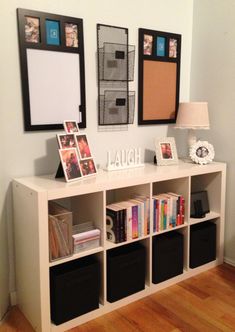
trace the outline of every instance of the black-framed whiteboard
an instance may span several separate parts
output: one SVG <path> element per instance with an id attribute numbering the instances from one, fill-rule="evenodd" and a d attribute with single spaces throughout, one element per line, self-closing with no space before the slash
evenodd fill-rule
<path id="1" fill-rule="evenodd" d="M 86 128 L 85 83 L 84 58 L 83 23 L 82 19 L 17 8 L 21 69 L 22 90 L 23 98 L 24 120 L 24 127 L 26 131 L 42 130 L 63 129 L 63 120 L 72 119 L 76 120 L 80 128 Z"/>

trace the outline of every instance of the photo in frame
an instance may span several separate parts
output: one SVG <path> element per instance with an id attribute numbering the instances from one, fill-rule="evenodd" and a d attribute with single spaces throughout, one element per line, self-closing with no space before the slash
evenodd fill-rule
<path id="1" fill-rule="evenodd" d="M 192 161 L 198 164 L 204 165 L 205 164 L 212 162 L 215 156 L 214 146 L 206 141 L 201 141 L 199 140 L 192 145 L 189 150 L 189 154 Z"/>
<path id="2" fill-rule="evenodd" d="M 66 46 L 69 47 L 78 47 L 78 42 L 79 44 L 78 37 L 78 26 L 76 24 L 70 23 L 65 23 L 65 30 Z"/>
<path id="3" fill-rule="evenodd" d="M 74 181 L 82 177 L 81 169 L 80 169 L 78 153 L 76 148 L 70 148 L 68 149 L 59 149 L 59 153 L 62 166 L 64 173 L 65 178 L 67 182 Z"/>
<path id="4" fill-rule="evenodd" d="M 156 138 L 155 141 L 155 145 L 156 157 L 157 165 L 168 165 L 177 164 L 178 162 L 178 158 L 176 146 L 174 137 L 168 137 L 164 138 Z"/>
<path id="5" fill-rule="evenodd" d="M 85 134 L 79 134 L 75 135 L 76 139 L 75 140 L 79 154 L 80 158 L 82 159 L 86 158 L 90 158 L 92 156 L 91 153 L 90 147 L 88 141 L 87 135 Z"/>
<path id="6" fill-rule="evenodd" d="M 63 120 L 67 118 L 75 119 L 81 129 L 86 127 L 85 73 L 84 54 L 83 23 L 82 19 L 26 9 L 18 8 L 17 13 L 20 57 L 21 79 L 23 102 L 24 126 L 25 131 L 48 130 L 63 129 Z"/>
<path id="7" fill-rule="evenodd" d="M 72 148 L 72 147 L 76 148 L 76 145 L 75 138 L 74 134 L 61 134 L 57 135 L 57 138 L 60 149 Z"/>
<path id="8" fill-rule="evenodd" d="M 68 134 L 73 133 L 78 133 L 79 131 L 79 129 L 76 121 L 74 120 L 65 120 L 63 123 L 65 132 Z"/>
<path id="9" fill-rule="evenodd" d="M 80 165 L 81 171 L 83 176 L 87 176 L 92 175 L 97 173 L 97 171 L 95 163 L 93 158 L 88 158 L 86 159 L 80 160 Z"/>
<path id="10" fill-rule="evenodd" d="M 32 17 L 26 16 L 25 19 L 25 40 L 26 42 L 35 43 L 39 43 L 40 41 L 40 23 L 39 18 Z"/>
<path id="11" fill-rule="evenodd" d="M 46 20 L 46 40 L 48 45 L 60 45 L 60 32 L 59 23 L 58 21 L 50 20 Z"/>
<path id="12" fill-rule="evenodd" d="M 151 55 L 152 53 L 153 37 L 152 35 L 145 34 L 144 37 L 143 49 L 143 53 L 146 55 Z"/>
<path id="13" fill-rule="evenodd" d="M 139 28 L 139 55 L 138 88 L 138 123 L 139 125 L 175 123 L 176 120 L 179 102 L 180 74 L 181 42 L 181 35 L 178 34 Z"/>

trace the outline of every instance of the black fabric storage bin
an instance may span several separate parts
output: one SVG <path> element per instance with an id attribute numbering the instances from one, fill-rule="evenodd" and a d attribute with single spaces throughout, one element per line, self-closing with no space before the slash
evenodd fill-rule
<path id="1" fill-rule="evenodd" d="M 51 320 L 57 325 L 65 322 L 78 316 L 86 313 L 99 307 L 100 272 L 100 268 L 99 263 L 94 256 L 89 256 L 77 260 L 66 263 L 50 268 L 50 285 L 51 307 Z"/>
<path id="2" fill-rule="evenodd" d="M 194 268 L 209 262 L 215 260 L 216 256 L 216 224 L 212 222 L 203 222 L 198 224 L 190 226 L 190 268 Z"/>
<path id="3" fill-rule="evenodd" d="M 183 273 L 183 235 L 175 231 L 171 231 L 160 235 L 154 236 L 153 240 L 152 271 L 152 282 L 156 284 L 163 281 Z"/>
<path id="4" fill-rule="evenodd" d="M 145 255 L 145 247 L 138 243 L 132 243 L 134 244 L 125 245 L 108 251 L 107 256 L 107 299 L 109 302 L 113 302 L 144 289 L 145 287 L 145 263 L 146 259 Z"/>

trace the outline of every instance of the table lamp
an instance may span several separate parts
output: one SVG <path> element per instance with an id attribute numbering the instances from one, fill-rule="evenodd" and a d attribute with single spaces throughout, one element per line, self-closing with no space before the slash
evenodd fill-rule
<path id="1" fill-rule="evenodd" d="M 183 102 L 179 104 L 179 107 L 178 112 L 175 129 L 176 128 L 183 129 L 188 129 L 188 143 L 189 149 L 196 141 L 195 129 L 209 129 L 209 124 L 208 103 L 206 102 Z"/>

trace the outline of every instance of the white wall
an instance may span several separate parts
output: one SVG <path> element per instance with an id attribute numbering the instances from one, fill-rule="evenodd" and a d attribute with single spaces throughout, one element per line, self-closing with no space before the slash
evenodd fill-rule
<path id="1" fill-rule="evenodd" d="M 235 26 L 235 0 L 196 0 L 194 3 L 193 28 L 192 64 L 191 79 L 191 100 L 200 100 L 209 102 L 209 109 L 211 126 L 211 130 L 202 136 L 214 145 L 217 160 L 226 161 L 228 166 L 227 181 L 226 221 L 225 228 L 225 255 L 227 262 L 235 264 L 235 189 L 234 185 L 235 181 L 235 150 L 234 146 L 235 136 L 235 87 Z"/>
<path id="2" fill-rule="evenodd" d="M 86 131 L 97 163 L 104 167 L 106 160 L 106 153 L 108 149 L 117 149 L 121 147 L 139 146 L 145 149 L 154 150 L 154 137 L 159 136 L 166 136 L 169 128 L 165 125 L 151 126 L 137 126 L 137 118 L 127 131 L 106 132 L 98 130 L 97 121 L 96 44 L 96 23 L 115 25 L 129 28 L 129 43 L 138 46 L 138 27 L 178 33 L 182 34 L 182 50 L 181 83 L 180 95 L 182 100 L 188 100 L 189 94 L 192 23 L 193 0 L 137 0 L 133 1 L 121 0 L 72 0 L 68 1 L 56 0 L 0 0 L 0 7 L 1 16 L 0 25 L 0 38 L 1 42 L 0 63 L 0 112 L 1 128 L 0 132 L 1 152 L 0 156 L 1 160 L 0 209 L 1 213 L 0 230 L 0 318 L 5 309 L 8 297 L 8 287 L 11 291 L 15 289 L 14 278 L 14 250 L 12 232 L 12 200 L 10 186 L 11 179 L 15 177 L 51 173 L 55 171 L 59 161 L 55 136 L 56 132 L 23 132 L 23 117 L 21 91 L 16 14 L 17 7 L 77 17 L 84 19 L 85 59 L 87 115 L 87 127 Z M 137 93 L 137 54 L 136 52 L 135 79 L 133 86 Z M 9 265 L 6 263 L 9 258 Z"/>

